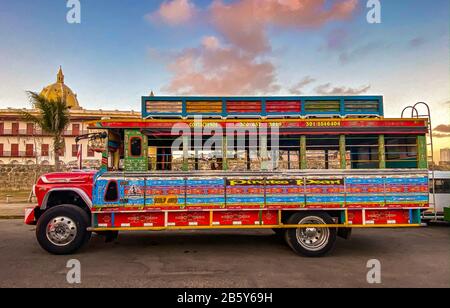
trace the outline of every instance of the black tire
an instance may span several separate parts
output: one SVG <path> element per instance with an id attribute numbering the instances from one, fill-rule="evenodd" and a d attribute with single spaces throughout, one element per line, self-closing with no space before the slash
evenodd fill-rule
<path id="1" fill-rule="evenodd" d="M 36 234 L 38 242 L 43 249 L 50 253 L 58 255 L 72 254 L 84 246 L 89 240 L 91 236 L 91 232 L 88 232 L 87 229 L 90 225 L 90 219 L 88 213 L 84 210 L 74 205 L 59 205 L 46 210 L 39 219 L 37 223 Z M 51 235 L 47 235 L 47 228 L 52 220 L 55 225 L 59 223 L 63 225 L 61 228 L 65 230 L 64 234 L 70 233 L 66 238 L 67 244 L 62 239 L 60 245 L 56 244 L 56 239 L 50 240 Z M 54 220 L 59 217 L 59 220 Z"/>
<path id="2" fill-rule="evenodd" d="M 291 248 L 298 254 L 309 257 L 320 257 L 326 254 L 332 250 L 335 244 L 337 231 L 336 228 L 325 228 L 311 228 L 315 230 L 306 230 L 306 228 L 299 228 L 287 229 L 285 236 L 286 241 Z M 333 224 L 334 222 L 332 218 L 325 212 L 315 212 L 310 211 L 306 212 L 293 213 L 288 220 L 286 224 L 312 223 L 312 220 L 318 224 Z M 306 232 L 310 232 L 309 236 Z"/>

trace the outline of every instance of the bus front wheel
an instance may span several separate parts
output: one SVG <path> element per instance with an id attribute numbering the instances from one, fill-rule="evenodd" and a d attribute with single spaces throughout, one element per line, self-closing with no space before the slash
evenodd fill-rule
<path id="1" fill-rule="evenodd" d="M 37 222 L 36 233 L 37 240 L 42 248 L 53 254 L 61 255 L 74 253 L 89 241 L 91 233 L 86 230 L 89 226 L 89 215 L 82 209 L 74 205 L 59 205 L 46 210 Z"/>
<path id="2" fill-rule="evenodd" d="M 285 234 L 286 243 L 298 254 L 310 257 L 319 257 L 328 253 L 334 246 L 336 239 L 336 235 L 337 233 L 336 228 L 322 227 L 315 226 L 308 228 L 298 228 L 288 229 Z M 333 220 L 326 212 L 300 212 L 292 215 L 288 220 L 287 224 L 310 224 L 314 225 L 329 224 L 334 224 Z"/>

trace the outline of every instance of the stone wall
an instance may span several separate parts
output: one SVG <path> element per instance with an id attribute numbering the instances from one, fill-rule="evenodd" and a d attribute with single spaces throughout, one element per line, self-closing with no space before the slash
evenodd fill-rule
<path id="1" fill-rule="evenodd" d="M 54 172 L 55 170 L 54 166 L 32 165 L 20 165 L 0 165 L 0 192 L 13 191 L 31 191 L 32 186 L 40 175 L 51 172 Z M 62 171 L 66 171 L 69 169 L 66 167 L 61 167 Z"/>

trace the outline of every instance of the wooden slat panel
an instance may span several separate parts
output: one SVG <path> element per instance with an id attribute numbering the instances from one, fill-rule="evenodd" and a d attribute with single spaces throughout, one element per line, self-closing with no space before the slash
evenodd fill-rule
<path id="1" fill-rule="evenodd" d="M 266 111 L 270 113 L 295 112 L 301 112 L 301 105 L 300 101 L 267 101 L 266 104 Z"/>
<path id="2" fill-rule="evenodd" d="M 259 101 L 228 101 L 227 104 L 227 112 L 230 113 L 260 113 L 262 110 L 261 102 Z"/>
<path id="3" fill-rule="evenodd" d="M 180 101 L 147 101 L 146 104 L 146 108 L 148 113 L 182 113 L 182 102 Z"/>
<path id="4" fill-rule="evenodd" d="M 377 101 L 345 101 L 345 111 L 352 112 L 378 112 L 379 110 L 379 102 Z"/>
<path id="5" fill-rule="evenodd" d="M 222 102 L 220 101 L 188 101 L 186 105 L 187 112 L 190 113 L 221 113 L 222 111 Z"/>
<path id="6" fill-rule="evenodd" d="M 340 110 L 340 102 L 338 101 L 306 101 L 305 106 L 305 111 L 308 112 L 339 112 Z"/>

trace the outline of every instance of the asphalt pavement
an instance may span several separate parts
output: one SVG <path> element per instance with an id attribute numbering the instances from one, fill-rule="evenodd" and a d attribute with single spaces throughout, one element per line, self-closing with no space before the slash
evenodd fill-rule
<path id="1" fill-rule="evenodd" d="M 381 287 L 450 287 L 450 227 L 441 226 L 406 229 L 355 229 L 351 240 L 338 239 L 334 252 L 323 258 L 306 258 L 294 254 L 287 245 L 270 230 L 240 230 L 135 232 L 121 233 L 117 241 L 112 243 L 105 243 L 103 238 L 94 235 L 87 247 L 77 254 L 69 256 L 53 256 L 42 250 L 36 241 L 34 233 L 35 227 L 24 225 L 21 220 L 0 220 L 0 287 Z M 79 260 L 81 267 L 81 284 L 69 284 L 66 278 L 68 272 L 67 263 L 70 259 Z M 368 261 L 373 259 L 380 260 L 381 285 L 367 283 Z"/>

